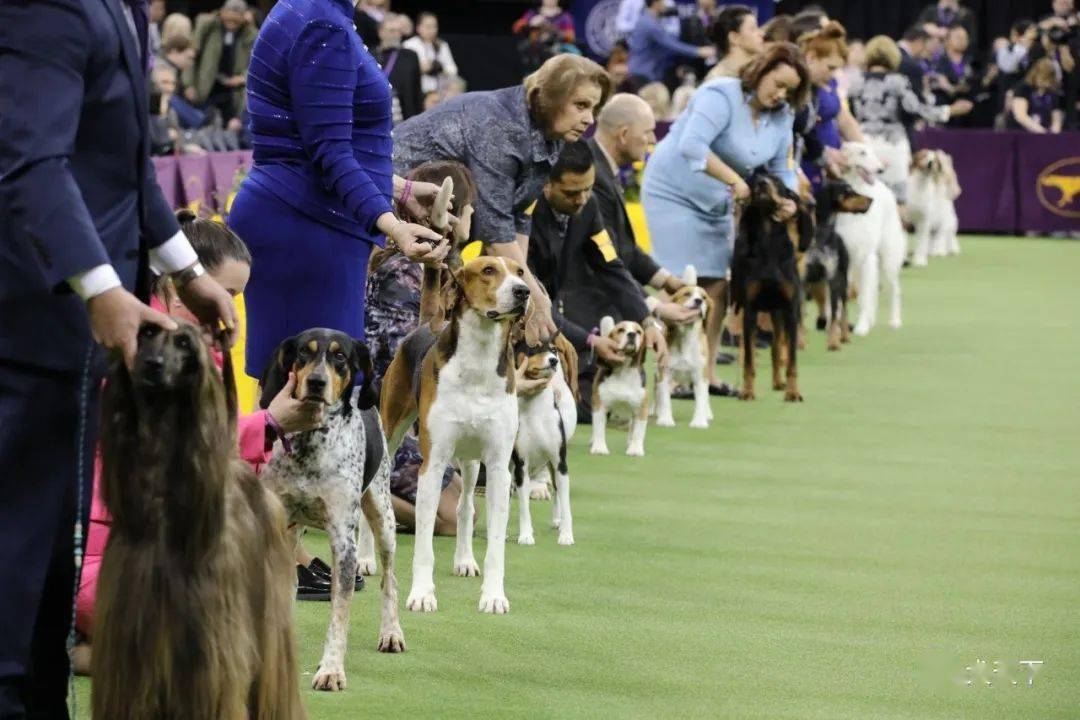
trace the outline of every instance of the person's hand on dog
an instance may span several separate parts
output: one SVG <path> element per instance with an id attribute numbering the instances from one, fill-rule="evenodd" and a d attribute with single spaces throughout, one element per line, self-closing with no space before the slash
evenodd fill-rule
<path id="1" fill-rule="evenodd" d="M 286 434 L 309 431 L 321 427 L 324 421 L 325 406 L 320 403 L 302 401 L 294 397 L 297 381 L 295 372 L 290 372 L 287 383 L 272 400 L 267 410 L 272 417 Z"/>
<path id="2" fill-rule="evenodd" d="M 838 178 L 842 176 L 847 167 L 847 163 L 842 151 L 834 148 L 824 148 L 824 160 L 826 168 L 830 175 Z"/>
<path id="3" fill-rule="evenodd" d="M 233 297 L 210 275 L 205 274 L 192 279 L 177 290 L 178 296 L 185 306 L 206 326 L 211 330 L 211 335 L 215 335 L 219 324 L 223 324 L 228 332 L 228 346 L 232 347 L 237 341 L 239 336 L 239 321 Z"/>
<path id="4" fill-rule="evenodd" d="M 551 316 L 551 301 L 545 292 L 536 292 L 534 288 L 531 298 L 531 308 L 528 316 L 525 321 L 525 340 L 531 346 L 535 346 L 552 338 L 559 332 Z"/>
<path id="5" fill-rule="evenodd" d="M 696 321 L 702 314 L 702 310 L 698 308 L 689 308 L 675 302 L 665 302 L 659 304 L 656 308 L 655 313 L 657 317 L 666 322 L 677 324 L 690 324 Z"/>
<path id="6" fill-rule="evenodd" d="M 777 208 L 773 215 L 774 219 L 780 222 L 784 222 L 790 219 L 795 215 L 797 208 L 795 201 L 789 198 L 782 198 L 779 203 Z"/>
<path id="7" fill-rule="evenodd" d="M 442 236 L 430 229 L 417 224 L 400 221 L 389 231 L 388 236 L 402 253 L 411 261 L 438 268 L 444 267 L 444 261 L 450 249 L 449 239 Z"/>
<path id="8" fill-rule="evenodd" d="M 742 178 L 738 178 L 731 186 L 733 196 L 735 201 L 741 203 L 748 201 L 750 197 L 750 191 L 748 185 Z"/>
<path id="9" fill-rule="evenodd" d="M 551 378 L 528 378 L 525 374 L 527 367 L 527 362 L 523 362 L 520 366 L 516 368 L 516 384 L 515 384 L 517 395 L 523 397 L 530 397 L 539 393 L 549 384 Z"/>
<path id="10" fill-rule="evenodd" d="M 667 369 L 668 359 L 668 347 L 663 333 L 655 323 L 651 323 L 644 331 L 643 342 L 645 343 L 645 347 L 655 353 L 658 369 L 662 372 Z"/>
<path id="11" fill-rule="evenodd" d="M 606 336 L 594 336 L 591 346 L 598 358 L 610 364 L 615 365 L 621 363 L 626 359 L 616 341 Z"/>
<path id="12" fill-rule="evenodd" d="M 126 366 L 130 371 L 133 367 L 138 343 L 138 333 L 141 325 L 148 322 L 170 331 L 177 329 L 177 323 L 168 316 L 151 308 L 139 300 L 131 293 L 121 287 L 115 287 L 92 298 L 87 302 L 87 306 L 93 338 L 107 349 L 120 351 Z"/>

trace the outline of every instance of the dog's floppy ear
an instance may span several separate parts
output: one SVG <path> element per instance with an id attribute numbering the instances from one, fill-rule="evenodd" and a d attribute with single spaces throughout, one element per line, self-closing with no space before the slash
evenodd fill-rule
<path id="1" fill-rule="evenodd" d="M 454 187 L 452 177 L 446 176 L 443 181 L 431 209 L 431 227 L 438 233 L 445 234 L 450 230 L 449 215 L 449 208 L 453 194 Z"/>
<path id="2" fill-rule="evenodd" d="M 644 365 L 646 350 L 646 345 L 644 337 L 644 329 L 640 345 L 635 355 L 633 363 L 636 367 L 642 368 Z"/>
<path id="3" fill-rule="evenodd" d="M 552 343 L 560 361 L 560 371 L 562 372 L 575 400 L 580 401 L 580 394 L 578 384 L 578 353 L 572 344 L 561 332 L 555 336 Z"/>
<path id="4" fill-rule="evenodd" d="M 288 382 L 288 377 L 295 363 L 297 344 L 297 335 L 283 341 L 276 350 L 265 372 L 261 382 L 262 389 L 259 402 L 260 408 L 266 409 L 272 401 Z"/>
<path id="5" fill-rule="evenodd" d="M 685 284 L 689 286 L 693 286 L 697 285 L 697 275 L 695 265 L 689 264 L 685 266 L 682 279 Z"/>
<path id="6" fill-rule="evenodd" d="M 607 337 L 614 330 L 615 324 L 614 320 L 612 316 L 605 316 L 600 320 L 599 331 L 600 335 Z"/>
<path id="7" fill-rule="evenodd" d="M 365 343 L 353 338 L 351 351 L 349 357 L 350 368 L 353 376 L 352 388 L 360 388 L 356 395 L 356 407 L 361 410 L 371 409 L 379 401 L 373 389 L 374 376 L 373 365 L 369 349 Z M 349 406 L 349 398 L 345 398 L 345 407 Z"/>

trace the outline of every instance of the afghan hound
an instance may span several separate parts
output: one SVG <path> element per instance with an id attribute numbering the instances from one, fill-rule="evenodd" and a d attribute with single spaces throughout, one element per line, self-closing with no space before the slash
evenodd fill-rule
<path id="1" fill-rule="evenodd" d="M 229 352 L 225 351 L 223 373 L 217 371 L 211 352 L 194 326 L 183 324 L 173 332 L 146 324 L 140 331 L 134 370 L 115 362 L 104 392 L 102 447 L 103 459 L 102 492 L 113 521 L 100 573 L 96 609 L 99 618 L 92 659 L 92 715 L 111 720 L 238 720 L 242 719 L 291 720 L 307 717 L 300 701 L 292 614 L 295 576 L 281 502 L 258 482 L 249 467 L 239 459 L 236 442 L 236 397 Z"/>

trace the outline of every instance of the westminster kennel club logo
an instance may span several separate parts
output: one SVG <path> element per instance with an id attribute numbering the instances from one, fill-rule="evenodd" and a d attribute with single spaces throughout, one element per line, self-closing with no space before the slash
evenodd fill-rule
<path id="1" fill-rule="evenodd" d="M 1069 218 L 1080 218 L 1080 157 L 1071 157 L 1054 163 L 1046 167 L 1037 177 L 1036 190 L 1040 203 L 1048 210 L 1058 216 Z"/>
<path id="2" fill-rule="evenodd" d="M 590 50 L 598 56 L 607 56 L 611 51 L 617 39 L 617 34 L 615 22 L 620 4 L 620 0 L 599 0 L 588 13 L 585 23 L 585 30 L 586 40 Z"/>

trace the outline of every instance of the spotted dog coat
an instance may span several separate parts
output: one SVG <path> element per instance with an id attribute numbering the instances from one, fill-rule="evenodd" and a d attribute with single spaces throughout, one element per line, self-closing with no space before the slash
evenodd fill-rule
<path id="1" fill-rule="evenodd" d="M 671 390 L 674 383 L 692 385 L 694 394 L 694 412 L 690 428 L 708 428 L 712 418 L 706 374 L 709 360 L 705 329 L 712 310 L 712 301 L 704 290 L 697 286 L 697 277 L 695 267 L 687 264 L 683 276 L 684 286 L 672 297 L 672 301 L 701 314 L 691 324 L 664 323 L 665 336 L 669 350 L 668 366 L 662 375 L 658 369 L 655 389 L 656 397 L 657 426 L 674 427 L 671 399 Z"/>
<path id="2" fill-rule="evenodd" d="M 626 452 L 627 456 L 643 456 L 645 432 L 648 418 L 648 402 L 645 376 L 643 367 L 645 350 L 644 331 L 637 322 L 625 321 L 615 324 L 611 315 L 601 318 L 599 333 L 617 341 L 625 359 L 619 365 L 610 365 L 597 359 L 597 368 L 592 391 L 592 434 L 590 454 L 610 455 L 606 440 L 606 425 L 608 410 L 617 415 L 631 415 L 632 419 Z"/>
<path id="3" fill-rule="evenodd" d="M 454 575 L 479 576 L 472 546 L 473 493 L 482 461 L 487 469 L 488 542 L 479 611 L 500 614 L 510 611 L 504 588 L 505 562 L 505 537 L 509 511 L 510 459 L 518 424 L 515 376 L 509 330 L 528 309 L 529 290 L 522 278 L 525 272 L 516 262 L 503 258 L 479 257 L 449 274 L 446 308 L 448 322 L 437 335 L 425 324 L 403 341 L 381 385 L 381 414 L 393 447 L 418 419 L 420 448 L 425 460 L 419 478 L 416 508 L 416 536 L 412 586 L 405 607 L 416 612 L 436 611 L 433 534 L 440 480 L 445 466 L 454 459 L 463 467 L 463 490 L 458 509 Z"/>
<path id="4" fill-rule="evenodd" d="M 406 648 L 398 617 L 395 569 L 396 527 L 390 496 L 390 458 L 371 386 L 371 360 L 365 345 L 332 330 L 313 329 L 282 342 L 264 380 L 261 405 L 266 408 L 285 384 L 290 370 L 297 373 L 297 397 L 309 402 L 326 402 L 326 420 L 322 428 L 289 436 L 290 451 L 280 442 L 261 477 L 280 496 L 292 523 L 327 530 L 332 556 L 331 616 L 323 654 L 312 683 L 315 690 L 345 690 L 346 683 L 344 665 L 351 600 L 356 572 L 375 573 L 377 545 L 382 565 L 382 618 L 377 649 L 386 652 L 401 652 Z"/>

